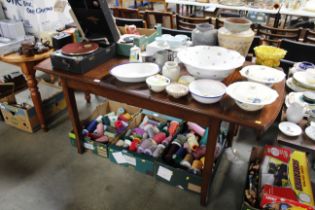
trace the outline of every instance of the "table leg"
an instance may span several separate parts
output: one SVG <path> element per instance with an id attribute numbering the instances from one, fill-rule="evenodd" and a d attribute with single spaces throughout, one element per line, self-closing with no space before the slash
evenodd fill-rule
<path id="1" fill-rule="evenodd" d="M 23 73 L 26 78 L 27 84 L 31 94 L 31 96 L 34 106 L 41 128 L 45 130 L 43 131 L 47 131 L 47 129 L 44 115 L 43 113 L 41 96 L 38 90 L 37 81 L 35 76 L 36 70 L 33 69 L 35 63 L 29 62 L 27 63 L 22 63 L 21 62 L 20 67 Z"/>
<path id="2" fill-rule="evenodd" d="M 207 145 L 205 157 L 205 163 L 202 175 L 203 180 L 202 182 L 201 191 L 201 195 L 200 199 L 201 205 L 206 206 L 208 199 L 208 197 L 209 185 L 212 178 L 212 174 L 214 159 L 215 147 L 216 149 L 217 135 L 218 137 L 221 121 L 219 120 L 211 120 L 211 122 L 209 122 L 210 126 L 210 132 L 208 138 Z"/>
<path id="3" fill-rule="evenodd" d="M 61 78 L 61 82 L 63 89 L 65 100 L 67 104 L 68 114 L 70 119 L 72 123 L 73 129 L 74 132 L 76 137 L 76 141 L 77 149 L 78 153 L 82 154 L 84 152 L 84 148 L 82 144 L 81 124 L 80 123 L 79 116 L 77 108 L 76 100 L 75 99 L 74 90 L 68 87 L 67 82 L 66 80 L 62 79 Z"/>
<path id="4" fill-rule="evenodd" d="M 236 135 L 238 131 L 239 127 L 239 126 L 233 123 L 230 123 L 228 132 L 227 137 L 227 146 L 230 147 L 232 146 L 233 139 Z"/>

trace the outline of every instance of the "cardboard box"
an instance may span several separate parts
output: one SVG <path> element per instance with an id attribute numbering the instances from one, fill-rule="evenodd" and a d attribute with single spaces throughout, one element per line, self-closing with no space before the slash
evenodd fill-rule
<path id="1" fill-rule="evenodd" d="M 120 43 L 118 42 L 116 46 L 116 54 L 124 56 L 129 57 L 130 53 L 130 49 L 133 45 L 137 45 L 139 47 L 143 50 L 145 50 L 146 46 L 150 43 L 154 41 L 156 37 L 161 36 L 161 26 L 157 26 L 157 28 L 156 29 L 138 28 L 138 30 L 142 36 L 139 38 L 135 38 L 133 43 Z M 118 28 L 120 32 L 122 35 L 125 34 L 125 28 L 120 26 Z"/>
<path id="2" fill-rule="evenodd" d="M 275 210 L 282 209 L 299 209 L 310 210 L 314 209 L 314 203 L 313 196 L 309 174 L 309 168 L 305 152 L 295 151 L 291 151 L 284 148 L 273 146 L 265 146 L 264 148 L 260 147 L 254 147 L 252 150 L 248 172 L 242 208 L 244 210 L 254 210 L 266 208 Z M 286 165 L 287 169 L 285 173 L 289 182 L 284 181 L 285 178 L 281 178 L 280 187 L 278 181 L 278 178 L 282 165 Z M 258 193 L 255 205 L 252 205 L 253 199 L 248 200 L 250 193 L 249 186 Z M 274 180 L 268 181 L 262 181 L 267 174 L 271 174 L 274 178 Z M 256 183 L 250 183 L 249 179 Z M 254 165 L 259 165 L 258 169 Z M 275 172 L 272 171 L 276 168 Z"/>
<path id="3" fill-rule="evenodd" d="M 4 118 L 5 123 L 12 126 L 24 131 L 32 133 L 40 128 L 40 124 L 35 111 L 35 107 L 30 105 L 26 107 L 22 107 L 21 105 L 13 104 L 9 104 L 6 102 L 0 104 L 1 111 Z M 60 87 L 44 82 L 39 82 L 43 85 L 49 88 L 53 88 L 58 90 L 51 96 L 43 101 L 42 108 L 43 106 L 43 112 L 45 116 L 46 122 L 48 123 L 55 119 L 59 115 L 66 111 L 66 104 L 63 93 Z M 26 91 L 28 95 L 29 94 L 27 89 Z"/>
<path id="4" fill-rule="evenodd" d="M 109 146 L 109 159 L 113 162 L 120 165 L 133 167 L 138 171 L 152 176 L 155 174 L 156 160 L 154 157 L 143 154 L 136 153 L 115 145 L 116 142 Z M 149 116 L 150 119 L 153 119 L 160 122 L 172 121 L 173 120 L 177 121 L 181 124 L 182 124 L 182 120 L 180 119 L 161 114 L 157 113 L 147 110 L 142 110 L 142 113 L 136 116 L 133 120 L 130 126 L 130 129 L 137 128 L 142 121 L 145 116 Z"/>
<path id="5" fill-rule="evenodd" d="M 98 105 L 92 114 L 86 119 L 81 122 L 82 125 L 85 126 L 91 121 L 97 118 L 98 116 L 107 114 L 108 113 L 117 111 L 118 109 L 122 107 L 127 112 L 134 118 L 139 114 L 140 110 L 140 108 L 139 108 L 115 101 L 107 100 L 105 103 Z M 83 140 L 83 145 L 87 150 L 91 150 L 93 153 L 105 158 L 109 157 L 108 156 L 108 144 L 103 143 L 94 141 L 88 137 L 84 137 Z M 69 136 L 71 144 L 75 146 L 76 144 L 72 142 L 75 138 L 75 134 L 71 131 L 69 134 Z M 110 138 L 110 142 L 115 142 L 125 133 L 121 133 L 121 134 L 114 137 L 115 138 Z M 130 127 L 131 121 L 129 125 L 128 127 Z M 126 131 L 128 130 L 127 128 Z"/>
<path id="6" fill-rule="evenodd" d="M 155 174 L 156 179 L 163 182 L 179 188 L 182 189 L 192 192 L 197 193 L 201 193 L 202 177 L 202 176 L 198 174 L 194 174 L 185 168 L 184 168 L 180 166 L 170 165 L 167 163 L 161 158 L 156 162 L 156 169 Z M 213 174 L 215 174 L 217 167 L 218 166 L 223 154 L 226 142 L 227 130 L 227 129 L 222 126 L 221 127 L 219 137 L 222 142 L 223 147 L 220 153 L 214 163 L 213 168 Z M 205 135 L 201 138 L 207 138 L 208 134 L 208 129 L 206 129 Z"/>

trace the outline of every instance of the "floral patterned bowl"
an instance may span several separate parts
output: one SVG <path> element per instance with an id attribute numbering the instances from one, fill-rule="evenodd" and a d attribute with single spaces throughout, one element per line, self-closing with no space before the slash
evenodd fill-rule
<path id="1" fill-rule="evenodd" d="M 232 84 L 227 87 L 226 92 L 230 97 L 234 99 L 237 105 L 242 109 L 248 111 L 256 111 L 261 109 L 266 105 L 273 103 L 278 97 L 279 96 L 277 92 L 269 87 L 265 85 L 253 82 L 250 82 L 244 81 L 242 82 L 237 82 Z"/>
<path id="2" fill-rule="evenodd" d="M 221 47 L 208 46 L 204 46 L 200 45 L 202 46 L 197 46 L 186 48 L 180 51 L 177 55 L 180 61 L 184 63 L 189 73 L 198 78 L 205 78 L 217 80 L 221 81 L 228 76 L 237 68 L 243 65 L 245 58 L 236 51 L 226 49 Z"/>

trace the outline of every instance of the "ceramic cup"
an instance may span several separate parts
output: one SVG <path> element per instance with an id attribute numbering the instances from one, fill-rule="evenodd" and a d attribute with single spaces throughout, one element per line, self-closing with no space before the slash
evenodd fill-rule
<path id="1" fill-rule="evenodd" d="M 287 120 L 291 122 L 298 123 L 303 119 L 304 114 L 304 110 L 303 106 L 302 106 L 298 103 L 294 102 L 296 103 L 292 103 L 290 107 L 287 109 L 286 114 Z"/>
<path id="2" fill-rule="evenodd" d="M 167 61 L 163 67 L 162 72 L 163 76 L 167 77 L 168 78 L 173 82 L 176 82 L 178 79 L 180 75 L 180 67 L 179 67 L 177 62 L 173 61 Z"/>

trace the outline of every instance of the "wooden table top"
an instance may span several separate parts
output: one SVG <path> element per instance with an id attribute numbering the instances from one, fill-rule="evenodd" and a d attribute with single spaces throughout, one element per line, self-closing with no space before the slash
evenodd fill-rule
<path id="1" fill-rule="evenodd" d="M 35 56 L 30 56 L 20 55 L 20 54 L 16 52 L 17 53 L 13 53 L 6 55 L 0 56 L 0 60 L 7 63 L 13 63 L 11 64 L 20 63 L 36 61 L 39 61 L 50 57 L 50 55 L 53 51 L 53 49 L 50 50 L 44 53 L 33 55 Z"/>
<path id="2" fill-rule="evenodd" d="M 139 83 L 124 83 L 119 81 L 108 73 L 110 69 L 117 65 L 129 62 L 128 59 L 116 57 L 95 68 L 84 74 L 76 74 L 58 70 L 52 70 L 51 60 L 47 59 L 38 64 L 35 69 L 64 78 L 65 79 L 78 81 L 84 83 L 94 84 L 100 88 L 105 88 L 117 92 L 117 94 L 122 93 L 137 97 L 138 98 L 143 98 L 158 102 L 162 105 L 172 105 L 173 107 L 177 107 L 183 111 L 188 110 L 191 112 L 230 122 L 263 131 L 270 127 L 277 117 L 282 107 L 285 95 L 285 81 L 272 86 L 278 92 L 279 96 L 277 100 L 272 104 L 265 106 L 262 110 L 254 112 L 249 112 L 242 110 L 235 104 L 231 98 L 226 95 L 219 103 L 207 105 L 196 102 L 190 95 L 179 99 L 175 99 L 170 96 L 168 96 L 166 92 L 158 93 L 154 93 L 149 90 L 145 82 Z M 245 80 L 241 76 L 238 71 L 236 71 L 223 81 L 227 85 L 228 85 L 236 81 Z M 186 73 L 186 69 L 182 66 L 182 73 Z"/>

